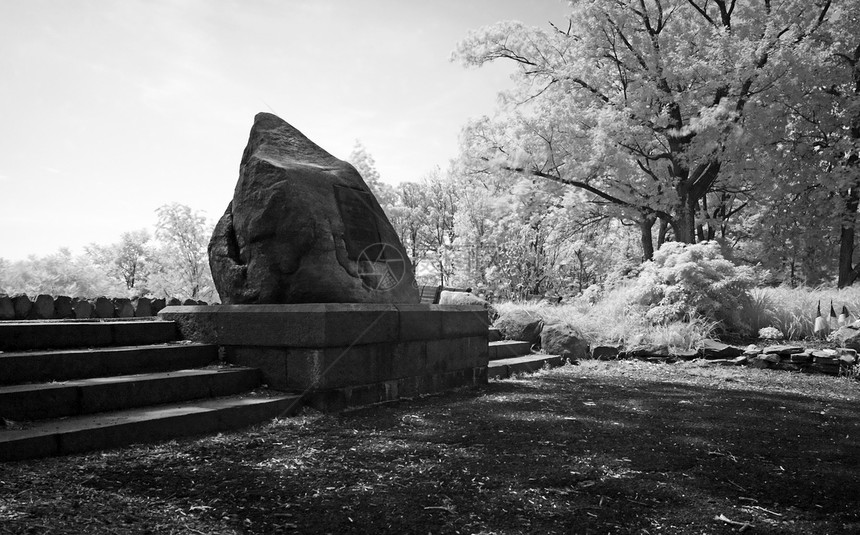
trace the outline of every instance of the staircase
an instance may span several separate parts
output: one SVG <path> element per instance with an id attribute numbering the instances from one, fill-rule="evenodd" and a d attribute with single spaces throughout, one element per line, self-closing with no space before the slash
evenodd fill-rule
<path id="1" fill-rule="evenodd" d="M 217 346 L 180 341 L 176 324 L 170 321 L 133 319 L 105 321 L 40 321 L 0 322 L 0 462 L 74 453 L 234 429 L 298 411 L 300 396 L 260 390 L 260 372 L 252 368 L 222 366 L 219 362 Z"/>
<path id="2" fill-rule="evenodd" d="M 488 378 L 503 379 L 508 378 L 517 373 L 532 373 L 541 369 L 545 366 L 555 367 L 560 366 L 564 363 L 564 359 L 560 356 L 541 354 L 533 354 L 529 342 L 523 341 L 503 340 L 499 330 L 491 327 L 488 334 L 489 346 L 488 356 L 489 360 L 488 371 Z"/>

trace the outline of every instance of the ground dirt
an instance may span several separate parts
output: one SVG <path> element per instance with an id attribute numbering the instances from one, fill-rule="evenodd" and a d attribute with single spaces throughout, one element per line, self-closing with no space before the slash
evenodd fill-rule
<path id="1" fill-rule="evenodd" d="M 0 464 L 0 533 L 445 533 L 720 534 L 725 533 L 860 534 L 860 384 L 853 379 L 710 366 L 701 361 L 672 364 L 586 361 L 533 375 L 424 398 L 330 415 L 307 413 L 242 432 L 78 456 Z"/>

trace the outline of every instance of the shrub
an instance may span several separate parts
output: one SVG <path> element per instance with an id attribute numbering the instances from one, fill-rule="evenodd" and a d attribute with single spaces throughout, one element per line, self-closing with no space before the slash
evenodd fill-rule
<path id="1" fill-rule="evenodd" d="M 645 318 L 654 325 L 666 324 L 675 321 L 689 321 L 699 318 L 719 322 L 723 330 L 748 334 L 750 327 L 744 320 L 743 312 L 750 301 L 750 292 L 756 281 L 752 268 L 739 266 L 724 258 L 716 242 L 704 242 L 697 244 L 685 244 L 670 242 L 665 244 L 654 255 L 653 261 L 645 263 L 639 275 L 629 290 L 632 303 L 645 308 Z"/>

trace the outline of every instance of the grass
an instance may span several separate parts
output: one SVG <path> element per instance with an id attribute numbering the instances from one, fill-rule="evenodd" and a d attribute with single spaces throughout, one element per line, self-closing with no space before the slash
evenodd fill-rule
<path id="1" fill-rule="evenodd" d="M 759 288 L 752 291 L 753 304 L 744 314 L 752 330 L 757 331 L 763 327 L 773 326 L 783 332 L 787 339 L 796 340 L 813 337 L 813 328 L 819 302 L 821 306 L 821 314 L 827 319 L 830 313 L 831 301 L 837 315 L 841 313 L 843 306 L 847 306 L 855 321 L 860 310 L 860 288 L 853 287 L 844 289 L 826 288 L 813 289 L 776 287 L 777 288 Z"/>
<path id="2" fill-rule="evenodd" d="M 757 534 L 847 534 L 860 532 L 860 467 L 856 453 L 860 444 L 857 383 L 846 379 L 709 366 L 697 361 L 674 365 L 659 365 L 635 361 L 602 362 L 585 361 L 579 366 L 567 366 L 526 377 L 404 402 L 327 415 L 308 413 L 242 432 L 92 454 L 0 465 L 0 533 L 444 533 L 515 534 L 519 533 L 706 534 L 735 533 L 748 523 Z"/>

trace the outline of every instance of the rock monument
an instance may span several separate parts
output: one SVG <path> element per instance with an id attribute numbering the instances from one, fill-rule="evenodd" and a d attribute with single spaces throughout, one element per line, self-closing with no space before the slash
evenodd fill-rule
<path id="1" fill-rule="evenodd" d="M 216 226 L 209 247 L 210 266 L 217 290 L 224 304 L 353 303 L 376 303 L 403 304 L 418 303 L 418 294 L 411 263 L 394 229 L 367 185 L 353 166 L 332 156 L 279 117 L 268 113 L 258 113 L 241 161 L 239 177 L 232 200 Z"/>

